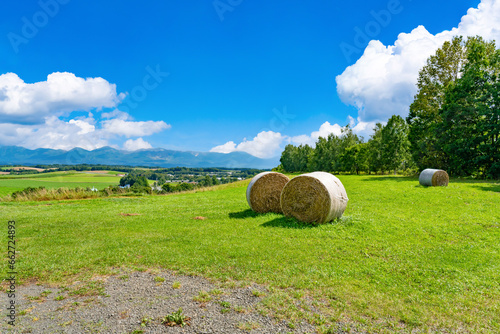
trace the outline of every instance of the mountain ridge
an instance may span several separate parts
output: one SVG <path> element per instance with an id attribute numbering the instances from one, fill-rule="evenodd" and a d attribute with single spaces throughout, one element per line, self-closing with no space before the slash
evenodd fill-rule
<path id="1" fill-rule="evenodd" d="M 26 165 L 49 164 L 62 164 L 66 165 L 87 164 L 120 165 L 162 167 L 215 167 L 238 168 L 250 168 L 269 169 L 275 167 L 279 164 L 279 158 L 263 159 L 256 157 L 245 152 L 237 152 L 225 153 L 169 150 L 161 148 L 143 149 L 132 151 L 121 150 L 106 146 L 93 150 L 87 150 L 77 147 L 70 150 L 39 148 L 33 150 L 18 146 L 0 146 L 0 164 L 5 165 L 21 164 Z"/>

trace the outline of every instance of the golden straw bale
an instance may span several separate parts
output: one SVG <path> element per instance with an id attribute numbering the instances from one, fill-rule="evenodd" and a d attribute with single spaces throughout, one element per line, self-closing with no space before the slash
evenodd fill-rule
<path id="1" fill-rule="evenodd" d="M 346 208 L 348 200 L 346 191 L 341 181 L 332 174 L 324 172 L 314 172 L 295 177 L 285 185 L 281 195 L 281 205 L 284 215 L 294 217 L 301 221 L 309 223 L 325 223 L 342 216 Z"/>
<path id="2" fill-rule="evenodd" d="M 289 178 L 283 174 L 275 172 L 264 172 L 253 177 L 247 188 L 246 197 L 247 197 L 247 201 L 251 209 L 259 213 L 265 213 L 270 212 L 281 213 L 280 197 L 283 187 L 288 183 Z"/>

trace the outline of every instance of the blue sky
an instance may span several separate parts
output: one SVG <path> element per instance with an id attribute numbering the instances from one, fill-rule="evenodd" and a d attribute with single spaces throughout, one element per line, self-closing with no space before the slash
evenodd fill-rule
<path id="1" fill-rule="evenodd" d="M 30 148 L 44 147 L 68 149 L 77 146 L 90 149 L 106 145 L 128 149 L 155 147 L 183 150 L 227 152 L 241 150 L 262 157 L 276 156 L 287 143 L 313 143 L 318 136 L 336 132 L 349 122 L 358 134 L 368 137 L 375 121 L 385 122 L 393 113 L 405 116 L 409 102 L 415 91 L 415 78 L 426 59 L 444 41 L 456 34 L 478 33 L 490 39 L 497 35 L 499 6 L 495 0 L 451 1 L 406 0 L 360 1 L 259 1 L 237 0 L 194 1 L 112 1 L 41 0 L 37 1 L 10 2 L 0 10 L 0 131 L 0 145 L 18 145 Z"/>

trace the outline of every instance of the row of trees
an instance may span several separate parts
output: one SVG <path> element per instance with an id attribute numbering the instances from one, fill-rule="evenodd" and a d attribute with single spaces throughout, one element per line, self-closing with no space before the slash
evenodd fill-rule
<path id="1" fill-rule="evenodd" d="M 381 172 L 392 171 L 396 173 L 398 169 L 412 168 L 411 157 L 409 152 L 408 127 L 404 119 L 396 115 L 391 117 L 385 126 L 380 123 L 377 123 L 372 136 L 368 142 L 363 142 L 362 137 L 355 135 L 349 126 L 343 127 L 341 137 L 331 134 L 326 138 L 320 137 L 314 149 L 308 145 L 295 146 L 290 144 L 286 146 L 280 160 L 281 164 L 279 168 L 288 172 L 315 171 L 319 170 L 331 172 L 349 172 L 353 173 L 366 172 Z"/>
<path id="2" fill-rule="evenodd" d="M 173 192 L 178 192 L 192 190 L 196 188 L 208 187 L 216 185 L 225 184 L 232 181 L 223 177 L 219 180 L 216 176 L 205 175 L 198 183 L 194 183 L 182 182 L 178 184 L 167 183 L 161 184 L 155 183 L 158 185 L 166 192 L 170 193 Z"/>
<path id="3" fill-rule="evenodd" d="M 418 90 L 406 120 L 396 115 L 391 117 L 385 126 L 378 122 L 370 139 L 366 143 L 347 126 L 340 136 L 330 135 L 326 138 L 319 138 L 314 148 L 307 145 L 294 146 L 287 145 L 281 157 L 280 169 L 289 172 L 298 172 L 320 170 L 334 172 L 379 172 L 405 170 L 416 171 L 428 168 L 441 168 L 456 176 L 468 176 L 500 178 L 500 94 L 500 51 L 496 49 L 494 42 L 486 42 L 480 37 L 469 37 L 465 42 L 461 36 L 447 42 L 433 55 L 419 73 Z"/>

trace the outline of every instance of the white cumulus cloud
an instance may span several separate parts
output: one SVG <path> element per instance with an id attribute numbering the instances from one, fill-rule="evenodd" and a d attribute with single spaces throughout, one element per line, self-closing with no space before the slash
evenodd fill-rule
<path id="1" fill-rule="evenodd" d="M 125 98 L 125 94 L 116 92 L 116 85 L 110 83 L 102 78 L 85 78 L 76 77 L 73 73 L 63 72 L 56 72 L 48 75 L 46 81 L 31 83 L 25 83 L 16 73 L 8 73 L 0 75 L 0 121 L 16 123 L 43 123 L 46 116 L 52 116 L 74 111 L 89 111 L 94 109 L 99 110 L 114 107 Z"/>
<path id="2" fill-rule="evenodd" d="M 338 95 L 344 103 L 355 106 L 358 110 L 358 125 L 368 122 L 372 124 L 376 121 L 386 121 L 392 114 L 406 116 L 413 98 L 417 91 L 416 85 L 419 71 L 425 64 L 428 57 L 433 54 L 445 41 L 450 40 L 456 35 L 471 36 L 479 35 L 488 40 L 500 40 L 500 0 L 483 0 L 477 8 L 471 8 L 461 20 L 458 26 L 448 31 L 444 31 L 435 35 L 430 34 L 423 26 L 419 26 L 409 33 L 401 33 L 393 45 L 385 46 L 379 41 L 373 40 L 369 43 L 360 59 L 353 65 L 346 68 L 342 74 L 336 77 Z"/>
<path id="3" fill-rule="evenodd" d="M 233 152 L 237 150 L 237 146 L 235 142 L 231 141 L 229 141 L 222 145 L 217 146 L 211 149 L 210 152 L 223 153 L 229 153 Z"/>
<path id="4" fill-rule="evenodd" d="M 81 130 L 76 133 L 80 135 L 90 133 L 94 131 L 95 131 L 95 126 L 83 120 L 77 120 L 73 119 L 68 122 L 70 124 L 74 124 L 80 128 L 80 129 Z"/>
<path id="5" fill-rule="evenodd" d="M 76 147 L 80 147 L 88 150 L 92 150 L 98 148 L 108 145 L 108 141 L 104 139 L 101 132 L 96 130 L 93 124 L 94 120 L 90 118 L 85 119 L 71 120 L 67 122 L 53 116 L 47 118 L 44 124 L 30 125 L 23 125 L 4 123 L 0 123 L 0 143 L 4 145 L 13 145 L 20 146 L 32 149 L 41 148 L 47 148 L 68 150 Z"/>
<path id="6" fill-rule="evenodd" d="M 136 138 L 138 139 L 130 139 L 125 142 L 123 146 L 124 149 L 129 151 L 133 151 L 141 149 L 147 149 L 152 148 L 152 145 L 146 141 L 141 138 Z"/>
<path id="7" fill-rule="evenodd" d="M 320 127 L 318 131 L 314 131 L 309 135 L 302 135 L 294 136 L 289 138 L 290 142 L 296 145 L 307 144 L 314 147 L 319 137 L 327 138 L 332 133 L 337 136 L 341 136 L 342 127 L 337 124 L 330 124 L 330 122 L 326 121 Z"/>
<path id="8" fill-rule="evenodd" d="M 130 120 L 132 119 L 131 115 L 126 112 L 121 111 L 117 109 L 112 110 L 114 111 L 103 113 L 102 112 L 101 117 L 107 119 L 115 119 L 125 120 Z"/>
<path id="9" fill-rule="evenodd" d="M 128 122 L 127 127 L 138 127 L 132 134 L 126 131 L 110 131 L 106 128 L 101 126 L 104 121 L 99 123 L 95 121 L 92 117 L 73 119 L 66 121 L 62 120 L 55 116 L 46 117 L 44 124 L 27 125 L 6 123 L 0 123 L 0 145 L 11 145 L 20 146 L 32 149 L 41 148 L 47 148 L 68 150 L 73 148 L 78 147 L 90 150 L 106 146 L 112 146 L 110 140 L 125 136 L 126 137 L 136 137 L 152 134 L 161 131 L 167 127 L 156 124 L 161 122 L 152 122 L 153 126 L 148 128 L 144 127 L 144 123 L 151 124 L 147 122 Z M 123 145 L 124 149 L 129 150 L 133 150 L 153 147 L 141 137 L 140 138 L 127 140 Z"/>
<path id="10" fill-rule="evenodd" d="M 126 136 L 127 138 L 132 137 L 148 136 L 161 131 L 171 128 L 171 126 L 163 121 L 126 121 L 122 119 L 110 119 L 102 122 L 102 126 L 104 131 L 111 134 Z"/>
<path id="11" fill-rule="evenodd" d="M 0 145 L 16 145 L 32 149 L 41 148 L 47 148 L 68 150 L 77 147 L 91 150 L 105 146 L 118 146 L 112 143 L 122 137 L 131 138 L 136 137 L 140 138 L 127 140 L 123 145 L 124 149 L 131 150 L 145 148 L 152 148 L 150 144 L 142 138 L 170 128 L 171 126 L 163 121 L 133 121 L 132 116 L 125 112 L 118 110 L 117 105 L 126 97 L 124 93 L 117 93 L 115 84 L 110 83 L 102 78 L 81 78 L 67 72 L 56 72 L 48 75 L 46 81 L 31 83 L 25 83 L 16 73 L 8 73 L 0 75 Z M 103 111 L 111 108 L 115 108 L 101 114 L 97 121 L 91 111 Z M 86 111 L 88 116 L 72 117 L 72 112 Z"/>
<path id="12" fill-rule="evenodd" d="M 263 131 L 251 140 L 244 139 L 241 143 L 237 144 L 232 141 L 230 141 L 222 145 L 217 146 L 211 149 L 210 152 L 227 153 L 238 151 L 245 152 L 260 158 L 269 158 L 277 156 L 281 153 L 281 145 L 286 138 L 286 137 L 277 132 L 269 131 Z"/>
<path id="13" fill-rule="evenodd" d="M 350 126 L 353 132 L 354 133 L 359 136 L 363 137 L 364 141 L 368 141 L 370 137 L 373 133 L 373 129 L 374 129 L 377 122 L 374 121 L 370 122 L 363 122 L 359 117 L 355 120 L 353 117 L 349 116 L 348 117 L 350 121 Z M 386 121 L 382 122 L 379 122 L 385 125 Z"/>

